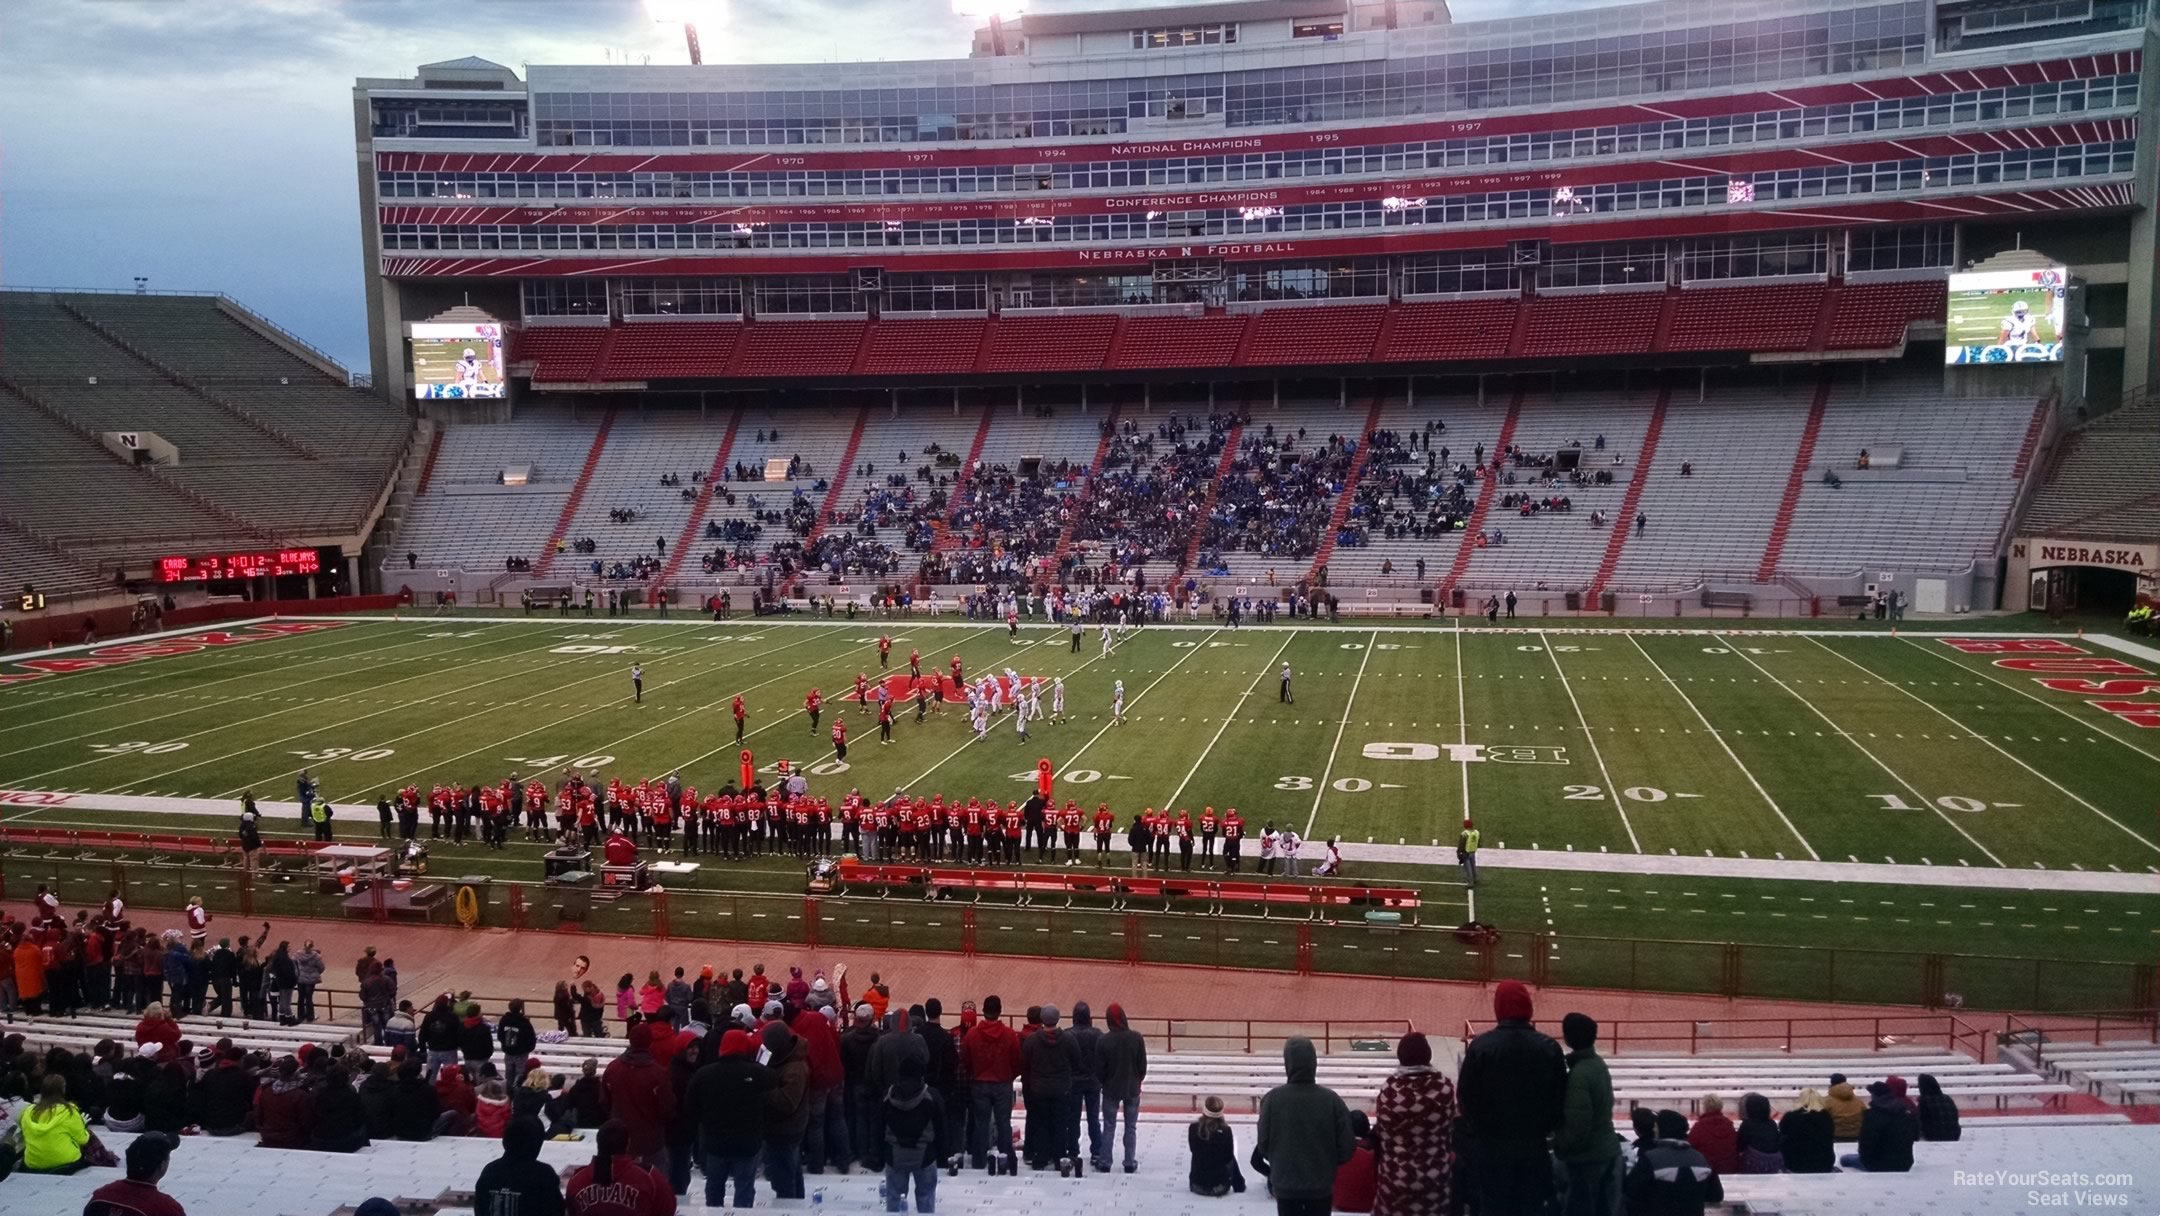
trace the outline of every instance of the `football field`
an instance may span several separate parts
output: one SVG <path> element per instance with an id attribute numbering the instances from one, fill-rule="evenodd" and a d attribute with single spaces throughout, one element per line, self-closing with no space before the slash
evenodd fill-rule
<path id="1" fill-rule="evenodd" d="M 1312 845 L 1338 837 L 1353 877 L 1426 883 L 1430 924 L 1476 919 L 1508 929 L 1591 936 L 1873 947 L 2142 963 L 2160 946 L 2160 731 L 2140 724 L 2160 658 L 2088 639 L 1912 628 L 1542 628 L 1478 622 L 1148 626 L 1105 647 L 1093 626 L 1074 644 L 1064 627 L 945 619 L 673 621 L 471 617 L 321 619 L 241 624 L 0 664 L 0 780 L 8 826 L 230 833 L 241 793 L 286 803 L 303 768 L 340 811 L 340 838 L 374 837 L 377 794 L 403 785 L 598 774 L 630 780 L 674 773 L 709 793 L 738 769 L 730 702 L 742 696 L 756 765 L 806 767 L 814 794 L 1023 798 L 1042 759 L 1056 772 L 1058 796 L 1130 816 L 1145 807 L 1238 809 L 1251 826 L 1295 827 Z M 919 725 L 908 701 L 881 745 L 873 712 L 848 701 L 856 675 L 904 674 L 913 649 L 930 676 L 959 656 L 967 672 L 1064 678 L 1067 714 L 1019 733 L 1007 712 L 977 741 L 963 705 L 944 705 Z M 800 868 L 721 865 L 679 885 L 801 891 Z M 1483 880 L 1473 895 L 1452 863 L 1456 831 L 1472 817 L 1487 847 Z M 813 686 L 825 696 L 823 724 L 812 732 L 802 702 Z M 836 759 L 829 732 L 837 716 L 850 728 L 847 760 Z M 1111 719 L 1116 683 L 1125 687 L 1125 722 Z M 891 669 L 879 670 L 879 635 L 892 638 Z M 643 668 L 643 702 L 632 699 L 631 664 Z M 272 809 L 276 829 L 296 834 L 296 818 Z"/>

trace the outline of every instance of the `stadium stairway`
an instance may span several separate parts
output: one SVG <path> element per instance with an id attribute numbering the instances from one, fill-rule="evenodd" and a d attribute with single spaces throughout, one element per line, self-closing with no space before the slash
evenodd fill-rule
<path id="1" fill-rule="evenodd" d="M 1757 582 L 1767 582 L 1776 575 L 1813 456 L 1814 449 L 1821 430 L 1831 388 L 1831 379 L 1826 373 L 1818 382 L 1795 456 L 1757 573 Z"/>
<path id="2" fill-rule="evenodd" d="M 828 529 L 844 499 L 845 491 L 857 465 L 870 415 L 870 406 L 866 404 L 860 408 L 841 457 L 829 482 L 829 487 L 810 532 L 803 540 L 804 551 L 811 550 Z M 808 571 L 801 571 L 788 580 L 782 594 L 800 584 L 807 577 Z"/>
<path id="3" fill-rule="evenodd" d="M 1477 500 L 1447 573 L 1436 593 L 1436 605 L 1443 604 L 1463 577 L 1477 548 L 1476 538 L 1481 534 L 1493 503 L 1497 497 L 1500 478 L 1492 474 L 1491 462 L 1502 459 L 1508 450 L 1521 415 L 1525 389 L 1519 379 L 1512 390 L 1508 410 L 1485 468 L 1479 471 L 1480 481 Z"/>
<path id="4" fill-rule="evenodd" d="M 1122 412 L 1124 403 L 1120 400 L 1113 403 L 1101 425 L 1101 433 L 1089 467 L 1081 486 L 1083 493 L 1086 486 L 1102 475 Z M 1060 568 L 1070 549 L 1077 520 L 1076 516 L 1067 518 L 1062 528 L 1052 555 L 1052 566 Z"/>
<path id="5" fill-rule="evenodd" d="M 1584 597 L 1586 607 L 1593 607 L 1618 566 L 1627 540 L 1632 533 L 1632 521 L 1642 499 L 1670 403 L 1671 391 L 1669 386 L 1660 388 L 1634 464 L 1634 472 L 1620 508 L 1613 519 L 1608 521 L 1609 535 L 1605 553 Z"/>
<path id="6" fill-rule="evenodd" d="M 1214 475 L 1191 523 L 1193 530 L 1176 571 L 1170 581 L 1172 585 L 1180 584 L 1186 573 L 1197 559 L 1206 536 L 1208 522 L 1212 515 L 1222 482 L 1228 475 L 1237 457 L 1245 426 L 1243 420 L 1233 424 L 1228 432 Z M 1244 407 L 1249 411 L 1249 399 Z"/>
<path id="7" fill-rule="evenodd" d="M 551 531 L 534 566 L 533 573 L 539 577 L 548 573 L 570 529 L 599 464 L 616 417 L 616 409 L 611 404 L 601 420 L 578 476 L 566 498 L 555 527 Z"/>
<path id="8" fill-rule="evenodd" d="M 982 416 L 958 475 L 954 482 L 952 498 L 946 513 L 934 522 L 932 552 L 938 552 L 951 548 L 955 542 L 950 537 L 951 524 L 961 505 L 959 490 L 970 478 L 986 446 L 997 410 L 995 406 L 986 404 L 982 411 Z"/>
<path id="9" fill-rule="evenodd" d="M 414 496 L 424 495 L 430 486 L 444 440 L 445 428 L 438 426 L 433 429 L 427 452 L 422 466 Z"/>
<path id="10" fill-rule="evenodd" d="M 723 477 L 742 422 L 744 411 L 738 407 L 732 414 L 692 508 L 671 550 L 666 563 L 653 580 L 653 586 L 664 588 L 672 585 L 673 580 L 699 536 L 699 531 L 708 512 L 717 486 Z"/>
<path id="11" fill-rule="evenodd" d="M 1363 425 L 1356 438 L 1358 445 L 1315 555 L 1306 575 L 1308 583 L 1316 579 L 1332 555 L 1338 537 L 1355 502 L 1356 492 L 1370 458 L 1373 435 L 1378 429 L 1386 401 L 1384 394 L 1375 393 Z"/>

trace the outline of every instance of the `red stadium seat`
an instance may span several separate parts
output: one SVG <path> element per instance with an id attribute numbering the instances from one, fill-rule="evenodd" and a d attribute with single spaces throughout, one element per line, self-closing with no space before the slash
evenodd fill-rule
<path id="1" fill-rule="evenodd" d="M 868 322 L 862 319 L 830 319 L 822 320 L 758 320 L 743 327 L 727 374 L 742 377 L 763 376 L 846 375 L 852 368 Z"/>
<path id="2" fill-rule="evenodd" d="M 1532 298 L 1521 355 L 1535 357 L 1641 354 L 1650 351 L 1664 297 L 1663 291 L 1639 291 L 1541 296 Z"/>
<path id="3" fill-rule="evenodd" d="M 1946 308 L 1946 283 L 1941 279 L 1870 283 L 1848 283 L 1838 292 L 1825 343 L 1826 350 L 1876 350 L 1896 348 L 1904 339 L 1907 326 L 1915 320 L 1941 320 Z"/>
<path id="4" fill-rule="evenodd" d="M 987 373 L 1085 371 L 1099 370 L 1108 356 L 1119 320 L 1114 314 L 1038 315 L 1008 313 L 997 320 L 979 370 Z"/>
<path id="5" fill-rule="evenodd" d="M 536 383 L 573 383 L 594 379 L 595 364 L 609 333 L 607 326 L 528 326 L 518 331 L 511 362 L 535 362 L 531 379 Z"/>
<path id="6" fill-rule="evenodd" d="M 1793 351 L 1807 348 L 1823 303 L 1825 284 L 1811 283 L 1766 284 L 1687 289 L 1680 292 L 1665 349 L 1675 351 Z"/>
<path id="7" fill-rule="evenodd" d="M 1231 365 L 1245 332 L 1249 318 L 1243 315 L 1212 317 L 1144 316 L 1125 318 L 1108 366 L 1114 370 L 1136 370 L 1162 368 L 1217 368 Z"/>
<path id="8" fill-rule="evenodd" d="M 620 381 L 720 376 L 725 374 L 736 343 L 743 329 L 741 322 L 652 322 L 620 326 L 606 351 L 596 379 L 604 381 Z"/>
<path id="9" fill-rule="evenodd" d="M 985 317 L 947 318 L 883 319 L 869 327 L 853 371 L 859 374 L 874 375 L 956 374 L 974 371 L 986 321 Z"/>
<path id="10" fill-rule="evenodd" d="M 1385 313 L 1385 305 L 1365 305 L 1271 308 L 1256 315 L 1238 361 L 1245 365 L 1339 365 L 1369 362 Z"/>
<path id="11" fill-rule="evenodd" d="M 1375 359 L 1384 362 L 1415 362 L 1498 358 L 1505 355 L 1520 303 L 1519 296 L 1487 297 L 1445 302 L 1429 301 L 1398 305 Z"/>

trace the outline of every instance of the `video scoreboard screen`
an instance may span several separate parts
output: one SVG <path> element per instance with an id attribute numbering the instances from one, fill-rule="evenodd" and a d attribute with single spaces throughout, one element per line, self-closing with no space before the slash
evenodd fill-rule
<path id="1" fill-rule="evenodd" d="M 412 379 L 416 399 L 502 398 L 507 394 L 504 370 L 503 326 L 493 323 L 416 323 L 411 325 Z"/>
<path id="2" fill-rule="evenodd" d="M 1947 365 L 2062 362 L 2067 273 L 2063 266 L 2038 269 L 1954 274 L 1949 277 L 1945 329 L 1945 359 Z"/>
<path id="3" fill-rule="evenodd" d="M 198 556 L 177 555 L 162 557 L 156 562 L 156 580 L 161 583 L 171 583 L 252 578 L 261 576 L 301 575 L 318 573 L 320 569 L 320 556 L 315 549 L 290 549 L 274 551 L 239 552 Z"/>

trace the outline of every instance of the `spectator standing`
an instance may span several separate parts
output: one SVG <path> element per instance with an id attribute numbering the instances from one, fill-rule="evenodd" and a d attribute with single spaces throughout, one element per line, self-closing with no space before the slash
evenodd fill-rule
<path id="1" fill-rule="evenodd" d="M 1011 1116 L 1014 1100 L 1013 1083 L 1021 1075 L 1022 1061 L 1018 1036 L 1002 1020 L 1002 999 L 994 993 L 984 999 L 979 1020 L 964 1038 L 963 1057 L 971 1085 L 972 1111 L 968 1148 L 971 1166 L 981 1168 L 987 1164 L 990 1147 L 995 1146 L 1000 1156 L 1011 1157 Z M 1113 1028 L 1120 1022 L 1117 1005 L 1110 1008 Z M 1110 1082 L 1105 1079 L 1105 1095 L 1110 1096 Z"/>
<path id="2" fill-rule="evenodd" d="M 657 1061 L 650 1050 L 653 1026 L 642 1022 L 630 1027 L 627 1050 L 608 1064 L 601 1076 L 601 1088 L 611 1124 L 619 1124 L 628 1137 L 626 1152 L 642 1166 L 663 1166 L 667 1125 L 677 1111 L 666 1068 Z"/>
<path id="3" fill-rule="evenodd" d="M 613 1119 L 598 1130 L 594 1159 L 571 1175 L 565 1187 L 565 1211 L 568 1216 L 673 1216 L 677 1209 L 675 1197 L 662 1176 L 638 1163 L 630 1154 L 631 1130 Z"/>
<path id="4" fill-rule="evenodd" d="M 924 1016 L 910 1027 L 925 1041 L 927 1062 L 924 1083 L 937 1093 L 945 1108 L 941 1128 L 945 1138 L 938 1146 L 939 1158 L 949 1160 L 962 1150 L 961 1136 L 966 1124 L 965 1106 L 957 1101 L 956 1089 L 961 1067 L 958 1046 L 954 1035 L 941 1025 L 943 1009 L 940 999 L 933 997 L 924 1002 Z"/>
<path id="5" fill-rule="evenodd" d="M 1700 1113 L 1688 1134 L 1688 1140 L 1722 1177 L 1740 1173 L 1740 1162 L 1737 1129 L 1730 1118 L 1725 1114 L 1723 1100 L 1718 1094 L 1706 1094 L 1702 1101 Z"/>
<path id="6" fill-rule="evenodd" d="M 1835 1127 L 1833 1118 L 1826 1109 L 1823 1094 L 1811 1086 L 1800 1091 L 1795 1109 L 1784 1115 L 1779 1124 L 1785 1170 L 1794 1173 L 1828 1173 L 1835 1169 Z"/>
<path id="7" fill-rule="evenodd" d="M 537 1034 L 525 1008 L 523 998 L 514 998 L 509 1003 L 506 1011 L 494 1028 L 505 1059 L 505 1072 L 513 1086 L 521 1083 L 529 1061 L 537 1045 Z"/>
<path id="8" fill-rule="evenodd" d="M 1455 1178 L 1453 1147 L 1456 1117 L 1456 1099 L 1454 1083 L 1432 1068 L 1432 1050 L 1425 1036 L 1412 1030 L 1399 1041 L 1396 1051 L 1399 1067 L 1384 1083 L 1375 1101 L 1374 1133 L 1379 1145 L 1374 1205 L 1375 1216 L 1443 1216 L 1452 1210 Z"/>
<path id="9" fill-rule="evenodd" d="M 546 1132 L 537 1118 L 523 1117 L 512 1120 L 502 1136 L 503 1154 L 483 1168 L 477 1182 L 473 1204 L 475 1216 L 560 1216 L 565 1211 L 561 1183 L 555 1171 L 538 1160 Z"/>
<path id="10" fill-rule="evenodd" d="M 766 1097 L 776 1082 L 770 1070 L 755 1059 L 755 1043 L 747 1030 L 728 1029 L 721 1037 L 718 1059 L 700 1068 L 692 1079 L 685 1105 L 685 1116 L 695 1125 L 705 1178 L 705 1205 L 710 1208 L 722 1207 L 727 1187 L 732 1180 L 735 1208 L 752 1207 L 756 1168 L 764 1142 Z"/>
<path id="11" fill-rule="evenodd" d="M 926 1084 L 922 1062 L 911 1055 L 900 1062 L 898 1078 L 884 1096 L 879 1122 L 884 1132 L 886 1212 L 905 1212 L 908 1191 L 912 1182 L 917 1213 L 934 1213 L 937 1177 L 946 1159 L 941 1149 L 946 1142 L 944 1099 Z"/>
<path id="12" fill-rule="evenodd" d="M 1473 890 L 1477 884 L 1477 865 L 1476 856 L 1481 840 L 1481 835 L 1471 819 L 1465 818 L 1458 836 L 1457 859 L 1463 871 L 1466 885 Z"/>
<path id="13" fill-rule="evenodd" d="M 779 1199 L 800 1199 L 805 1196 L 801 1162 L 801 1143 L 806 1130 L 808 1111 L 805 1103 L 809 1069 L 806 1047 L 782 1021 L 767 1023 L 762 1032 L 766 1058 L 774 1076 L 774 1085 L 766 1094 L 766 1137 L 764 1163 L 766 1177 Z"/>
<path id="14" fill-rule="evenodd" d="M 1653 1216 L 1699 1216 L 1709 1205 L 1723 1202 L 1723 1188 L 1718 1176 L 1703 1157 L 1686 1139 L 1688 1127 L 1685 1117 L 1676 1111 L 1660 1110 L 1656 1117 L 1658 1138 L 1641 1150 L 1623 1185 L 1629 1212 Z"/>
<path id="15" fill-rule="evenodd" d="M 301 953 L 294 958 L 295 978 L 298 997 L 297 1020 L 302 1023 L 312 1023 L 316 1016 L 314 997 L 326 970 L 324 959 L 311 940 L 304 943 Z"/>
<path id="16" fill-rule="evenodd" d="M 1078 1001 L 1074 1007 L 1070 1034 L 1079 1050 L 1079 1065 L 1075 1076 L 1073 1102 L 1068 1112 L 1068 1119 L 1075 1123 L 1074 1142 L 1079 1143 L 1079 1129 L 1085 1127 L 1090 1162 L 1106 1162 L 1101 1105 L 1102 1087 L 1099 1072 L 1103 1031 L 1094 1025 L 1091 1008 L 1086 1001 Z"/>
<path id="17" fill-rule="evenodd" d="M 1188 1143 L 1191 1156 L 1188 1177 L 1189 1190 L 1194 1194 L 1218 1198 L 1233 1192 L 1242 1194 L 1247 1187 L 1236 1156 L 1233 1131 L 1223 1116 L 1223 1104 L 1220 1097 L 1206 1098 L 1202 1115 L 1188 1127 Z"/>
<path id="18" fill-rule="evenodd" d="M 1750 1092 L 1742 1098 L 1742 1118 L 1737 1132 L 1741 1172 L 1749 1174 L 1775 1174 L 1784 1172 L 1783 1143 L 1777 1124 L 1773 1121 L 1770 1103 L 1765 1095 Z"/>
<path id="19" fill-rule="evenodd" d="M 1060 1025 L 1061 1013 L 1054 1004 L 1040 1007 L 1037 1025 L 1041 1028 L 1024 1039 L 1022 1045 L 1026 1118 L 1025 1146 L 1030 1169 L 1067 1168 L 1066 1163 L 1077 1156 L 1077 1146 L 1072 1136 L 1068 1109 L 1073 1100 L 1073 1087 L 1080 1063 L 1079 1045 Z"/>
<path id="20" fill-rule="evenodd" d="M 1839 1164 L 1845 1168 L 1873 1172 L 1909 1172 L 1913 1165 L 1913 1147 L 1919 1136 L 1918 1119 L 1902 1098 L 1893 1093 L 1887 1084 L 1878 1080 L 1868 1086 L 1869 1099 L 1859 1135 L 1859 1153 L 1841 1156 Z"/>
<path id="21" fill-rule="evenodd" d="M 1563 1039 L 1568 1049 L 1566 1091 L 1560 1127 L 1554 1136 L 1553 1147 L 1567 1180 L 1564 1210 L 1568 1216 L 1614 1216 L 1620 1205 L 1619 1142 L 1612 1125 L 1614 1098 L 1608 1067 L 1595 1048 L 1598 1025 L 1594 1019 L 1576 1011 L 1562 1018 Z"/>
<path id="22" fill-rule="evenodd" d="M 1518 981 L 1504 981 L 1497 987 L 1493 1004 L 1498 1024 L 1477 1036 L 1465 1050 L 1458 1090 L 1468 1152 L 1470 1181 L 1482 1212 L 1538 1211 L 1551 1199 L 1552 1171 L 1547 1139 L 1559 1128 L 1567 1083 L 1566 1065 L 1559 1045 L 1531 1025 L 1534 1008 L 1528 990 Z"/>
<path id="23" fill-rule="evenodd" d="M 1336 1092 L 1316 1083 L 1317 1054 L 1309 1038 L 1294 1036 L 1286 1041 L 1283 1053 L 1287 1083 L 1272 1088 L 1261 1100 L 1252 1165 L 1268 1177 L 1278 1216 L 1328 1216 L 1337 1170 L 1351 1158 L 1356 1146 L 1349 1109 Z"/>
<path id="24" fill-rule="evenodd" d="M 1918 1078 L 1920 1094 L 1917 1111 L 1920 1139 L 1928 1141 L 1958 1141 L 1961 1137 L 1960 1113 L 1954 1099 L 1945 1093 L 1936 1077 L 1931 1074 L 1921 1074 Z"/>
<path id="25" fill-rule="evenodd" d="M 1113 1003 L 1105 1011 L 1110 1028 L 1100 1043 L 1097 1071 L 1104 1105 L 1105 1145 L 1095 1164 L 1099 1172 L 1110 1169 L 1109 1141 L 1117 1128 L 1121 1111 L 1123 1121 L 1122 1144 L 1124 1173 L 1131 1174 L 1137 1170 L 1136 1141 L 1136 1122 L 1141 1091 L 1147 1072 L 1147 1049 L 1144 1037 L 1131 1029 L 1121 1004 Z"/>
<path id="26" fill-rule="evenodd" d="M 867 1002 L 854 1007 L 852 1025 L 839 1038 L 839 1053 L 843 1072 L 844 1116 L 850 1142 L 866 1168 L 875 1168 L 881 1140 L 873 1140 L 870 1133 L 877 1117 L 876 1106 L 881 1099 L 871 1087 L 870 1058 L 882 1033 Z"/>
<path id="27" fill-rule="evenodd" d="M 837 1172 L 846 1173 L 851 1156 L 845 1116 L 844 1069 L 837 1036 L 827 1018 L 817 1009 L 801 1008 L 788 1024 L 806 1047 L 808 1067 L 806 1098 L 807 1112 L 803 1157 L 806 1173 L 822 1173 L 829 1161 Z"/>

